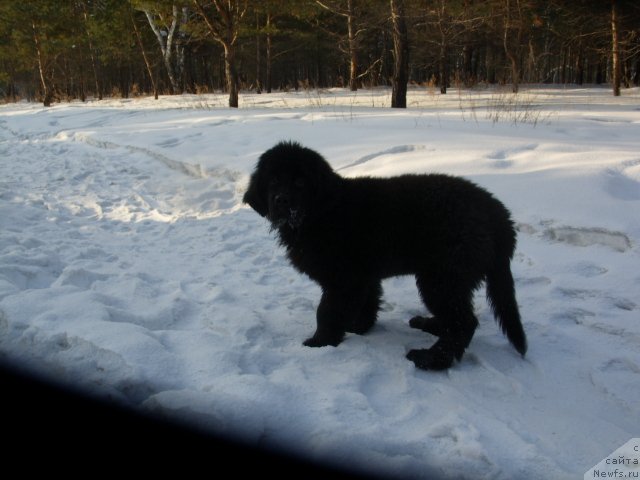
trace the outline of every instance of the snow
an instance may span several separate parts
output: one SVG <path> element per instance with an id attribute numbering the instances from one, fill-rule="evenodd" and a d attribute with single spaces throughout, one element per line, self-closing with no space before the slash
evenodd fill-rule
<path id="1" fill-rule="evenodd" d="M 324 462 L 405 478 L 577 478 L 640 431 L 640 89 L 625 90 L 619 99 L 600 88 L 527 88 L 517 98 L 489 88 L 443 94 L 412 88 L 406 110 L 389 109 L 389 90 L 297 92 L 241 96 L 241 109 L 229 110 L 224 95 L 184 96 L 62 104 L 48 108 L 26 103 L 0 106 L 0 359 L 135 408 L 192 423 L 263 446 L 276 447 Z M 436 172 L 465 176 L 495 193 L 512 211 L 519 230 L 518 250 L 512 264 L 520 307 L 530 347 L 525 361 L 512 349 L 493 321 L 481 288 L 474 300 L 481 325 L 462 362 L 444 374 L 419 371 L 404 357 L 408 349 L 428 347 L 435 338 L 408 327 L 408 319 L 423 311 L 412 277 L 392 278 L 384 282 L 385 300 L 377 326 L 366 336 L 349 335 L 339 347 L 307 348 L 300 343 L 313 332 L 320 288 L 290 268 L 266 221 L 240 202 L 250 174 L 260 153 L 286 138 L 320 151 L 343 176 Z"/>

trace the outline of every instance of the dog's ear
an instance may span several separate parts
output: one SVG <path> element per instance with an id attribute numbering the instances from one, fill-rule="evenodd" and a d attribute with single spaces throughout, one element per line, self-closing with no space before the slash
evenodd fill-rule
<path id="1" fill-rule="evenodd" d="M 243 197 L 243 202 L 248 204 L 258 213 L 265 218 L 268 212 L 268 205 L 265 196 L 261 193 L 261 189 L 259 187 L 259 183 L 258 172 L 256 171 L 251 175 L 248 188 Z"/>

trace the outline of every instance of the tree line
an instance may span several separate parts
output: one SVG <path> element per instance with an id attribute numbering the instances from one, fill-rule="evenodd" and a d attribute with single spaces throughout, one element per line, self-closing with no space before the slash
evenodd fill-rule
<path id="1" fill-rule="evenodd" d="M 640 3 L 635 0 L 149 0 L 1 0 L 0 5 L 0 96 L 9 101 L 24 99 L 50 104 L 56 101 L 95 98 L 224 91 L 229 94 L 229 105 L 237 108 L 239 91 L 269 93 L 274 89 L 345 87 L 354 90 L 364 87 L 392 86 L 392 107 L 405 107 L 408 84 L 433 85 L 444 94 L 450 86 L 471 87 L 480 84 L 509 84 L 515 93 L 521 83 L 597 84 L 610 83 L 616 96 L 621 88 L 640 85 Z"/>

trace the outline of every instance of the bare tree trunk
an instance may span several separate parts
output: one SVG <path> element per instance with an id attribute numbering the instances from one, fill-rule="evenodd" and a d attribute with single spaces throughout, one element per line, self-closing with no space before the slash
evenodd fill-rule
<path id="1" fill-rule="evenodd" d="M 513 93 L 519 93 L 520 74 L 518 66 L 518 60 L 517 55 L 513 50 L 519 48 L 521 36 L 521 23 L 518 22 L 516 41 L 517 44 L 514 46 L 509 44 L 514 40 L 509 38 L 509 32 L 512 27 L 511 12 L 511 5 L 510 0 L 506 0 L 506 12 L 504 22 L 504 27 L 503 44 L 505 52 L 511 64 L 512 87 Z M 519 12 L 519 0 L 516 0 L 517 7 Z"/>
<path id="2" fill-rule="evenodd" d="M 351 91 L 357 91 L 358 87 L 357 82 L 358 56 L 358 52 L 356 36 L 354 29 L 354 23 L 353 4 L 352 0 L 348 0 L 347 5 L 348 13 L 347 17 L 348 23 L 348 37 L 350 60 L 350 74 L 349 83 Z"/>
<path id="3" fill-rule="evenodd" d="M 47 83 L 45 71 L 46 69 L 43 58 L 41 45 L 35 21 L 32 21 L 33 39 L 36 50 L 39 73 L 42 88 L 43 92 L 43 105 L 46 107 L 50 107 L 53 99 L 53 94 Z"/>
<path id="4" fill-rule="evenodd" d="M 447 92 L 448 71 L 447 56 L 447 47 L 445 42 L 440 45 L 439 64 L 439 76 L 440 90 L 441 94 L 446 94 Z M 444 38 L 442 41 L 444 42 Z"/>
<path id="5" fill-rule="evenodd" d="M 476 73 L 473 66 L 474 47 L 470 38 L 470 34 L 468 30 L 471 27 L 465 27 L 466 32 L 463 37 L 464 45 L 463 44 L 462 55 L 463 59 L 462 72 L 463 82 L 465 87 L 470 87 L 474 85 L 476 81 Z M 466 23 L 471 17 L 469 0 L 464 0 L 463 5 L 463 21 Z"/>
<path id="6" fill-rule="evenodd" d="M 256 11 L 256 93 L 260 94 L 262 93 L 261 72 L 261 45 L 260 38 L 261 40 L 260 27 L 260 22 L 259 15 Z"/>
<path id="7" fill-rule="evenodd" d="M 145 50 L 141 35 L 134 18 L 132 11 L 130 9 L 130 17 L 134 30 L 135 35 L 140 48 L 142 53 L 143 58 L 152 86 L 154 93 L 154 99 L 158 100 L 158 90 L 157 85 L 154 74 Z"/>
<path id="8" fill-rule="evenodd" d="M 99 76 L 97 70 L 96 60 L 96 56 L 94 50 L 92 39 L 88 27 L 88 14 L 86 6 L 86 2 L 82 2 L 83 15 L 85 24 L 85 31 L 88 41 L 91 64 L 94 78 L 96 93 L 99 100 L 103 100 L 103 96 L 99 81 Z"/>
<path id="9" fill-rule="evenodd" d="M 266 40 L 266 76 L 265 81 L 266 93 L 272 93 L 272 37 L 270 28 L 271 26 L 271 14 L 272 13 L 268 12 L 266 22 L 267 31 Z"/>
<path id="10" fill-rule="evenodd" d="M 247 1 L 241 2 L 241 0 L 213 0 L 213 4 L 220 18 L 211 18 L 206 12 L 199 0 L 192 0 L 195 6 L 197 11 L 203 19 L 213 39 L 222 45 L 224 50 L 226 86 L 229 94 L 229 106 L 232 108 L 238 108 L 238 78 L 235 63 L 235 49 L 239 28 L 239 24 L 247 9 Z"/>
<path id="11" fill-rule="evenodd" d="M 440 47 L 438 65 L 439 63 L 439 81 L 441 94 L 447 94 L 448 70 L 448 61 L 447 57 L 448 51 L 446 29 L 448 26 L 448 21 L 446 18 L 446 1 L 442 0 L 438 8 L 438 26 L 440 34 Z"/>
<path id="12" fill-rule="evenodd" d="M 225 53 L 224 57 L 225 61 L 225 74 L 227 81 L 227 88 L 229 95 L 229 106 L 233 108 L 238 108 L 239 104 L 238 85 L 238 78 L 235 63 L 235 48 L 232 46 L 227 46 L 225 43 L 224 49 Z"/>
<path id="13" fill-rule="evenodd" d="M 355 29 L 355 15 L 353 5 L 353 0 L 347 0 L 346 10 L 335 5 L 327 5 L 326 2 L 320 0 L 316 0 L 316 3 L 325 9 L 333 13 L 341 16 L 347 18 L 347 35 L 348 43 L 349 65 L 349 85 L 351 91 L 357 91 L 358 87 L 358 76 L 357 72 L 358 68 L 358 46 L 357 33 Z"/>
<path id="14" fill-rule="evenodd" d="M 229 106 L 233 108 L 238 108 L 239 104 L 238 91 L 238 77 L 235 62 L 235 53 L 236 55 L 235 43 L 237 35 L 237 27 L 234 23 L 233 18 L 230 12 L 226 12 L 229 13 L 225 20 L 225 25 L 226 29 L 223 44 L 224 49 L 225 71 L 227 90 L 229 94 Z"/>
<path id="15" fill-rule="evenodd" d="M 188 89 L 187 84 L 185 60 L 185 53 L 187 41 L 188 13 L 188 8 L 184 5 L 182 8 L 182 13 L 179 26 L 178 27 L 178 34 L 177 39 L 175 42 L 175 48 L 176 60 L 175 64 L 176 70 L 176 77 L 180 91 L 184 92 Z"/>
<path id="16" fill-rule="evenodd" d="M 547 83 L 554 81 L 551 76 L 552 74 L 551 60 L 552 58 L 551 50 L 552 40 L 552 30 L 550 26 L 550 22 L 546 22 L 544 33 L 544 43 L 542 55 L 542 61 L 543 81 Z"/>
<path id="17" fill-rule="evenodd" d="M 567 83 L 566 78 L 566 68 L 568 60 L 568 54 L 567 50 L 571 47 L 566 47 L 562 48 L 562 54 L 560 57 L 561 64 L 560 67 L 560 83 L 564 85 L 565 84 Z"/>
<path id="18" fill-rule="evenodd" d="M 403 0 L 390 0 L 391 13 L 393 29 L 394 57 L 394 71 L 392 79 L 392 91 L 391 108 L 406 108 L 406 102 L 408 78 L 408 58 L 409 54 L 408 37 L 406 22 L 404 14 L 404 5 Z"/>
<path id="19" fill-rule="evenodd" d="M 486 52 L 485 54 L 485 58 L 486 82 L 490 84 L 496 84 L 496 52 L 491 42 L 487 41 L 485 48 Z"/>
<path id="20" fill-rule="evenodd" d="M 463 57 L 463 82 L 465 87 L 469 87 L 473 86 L 475 82 L 475 78 L 474 74 L 472 61 L 473 57 L 473 46 L 469 44 L 465 44 L 462 51 Z"/>
<path id="21" fill-rule="evenodd" d="M 578 51 L 576 56 L 575 69 L 575 83 L 578 85 L 582 85 L 584 82 L 584 61 L 583 54 L 584 56 L 583 49 L 582 40 L 579 40 L 578 47 Z"/>
<path id="22" fill-rule="evenodd" d="M 613 95 L 616 96 L 620 96 L 621 92 L 620 90 L 621 86 L 621 74 L 622 72 L 619 45 L 619 33 L 617 0 L 611 0 L 611 21 L 612 43 L 612 73 Z"/>

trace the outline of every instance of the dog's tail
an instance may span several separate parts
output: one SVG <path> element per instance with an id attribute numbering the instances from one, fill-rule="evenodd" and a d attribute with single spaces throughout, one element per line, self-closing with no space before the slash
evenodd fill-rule
<path id="1" fill-rule="evenodd" d="M 505 256 L 498 259 L 486 277 L 487 293 L 487 297 L 494 313 L 495 318 L 502 330 L 516 350 L 524 357 L 527 350 L 527 339 L 521 321 L 520 315 L 516 301 L 514 283 L 510 267 L 510 257 Z"/>

